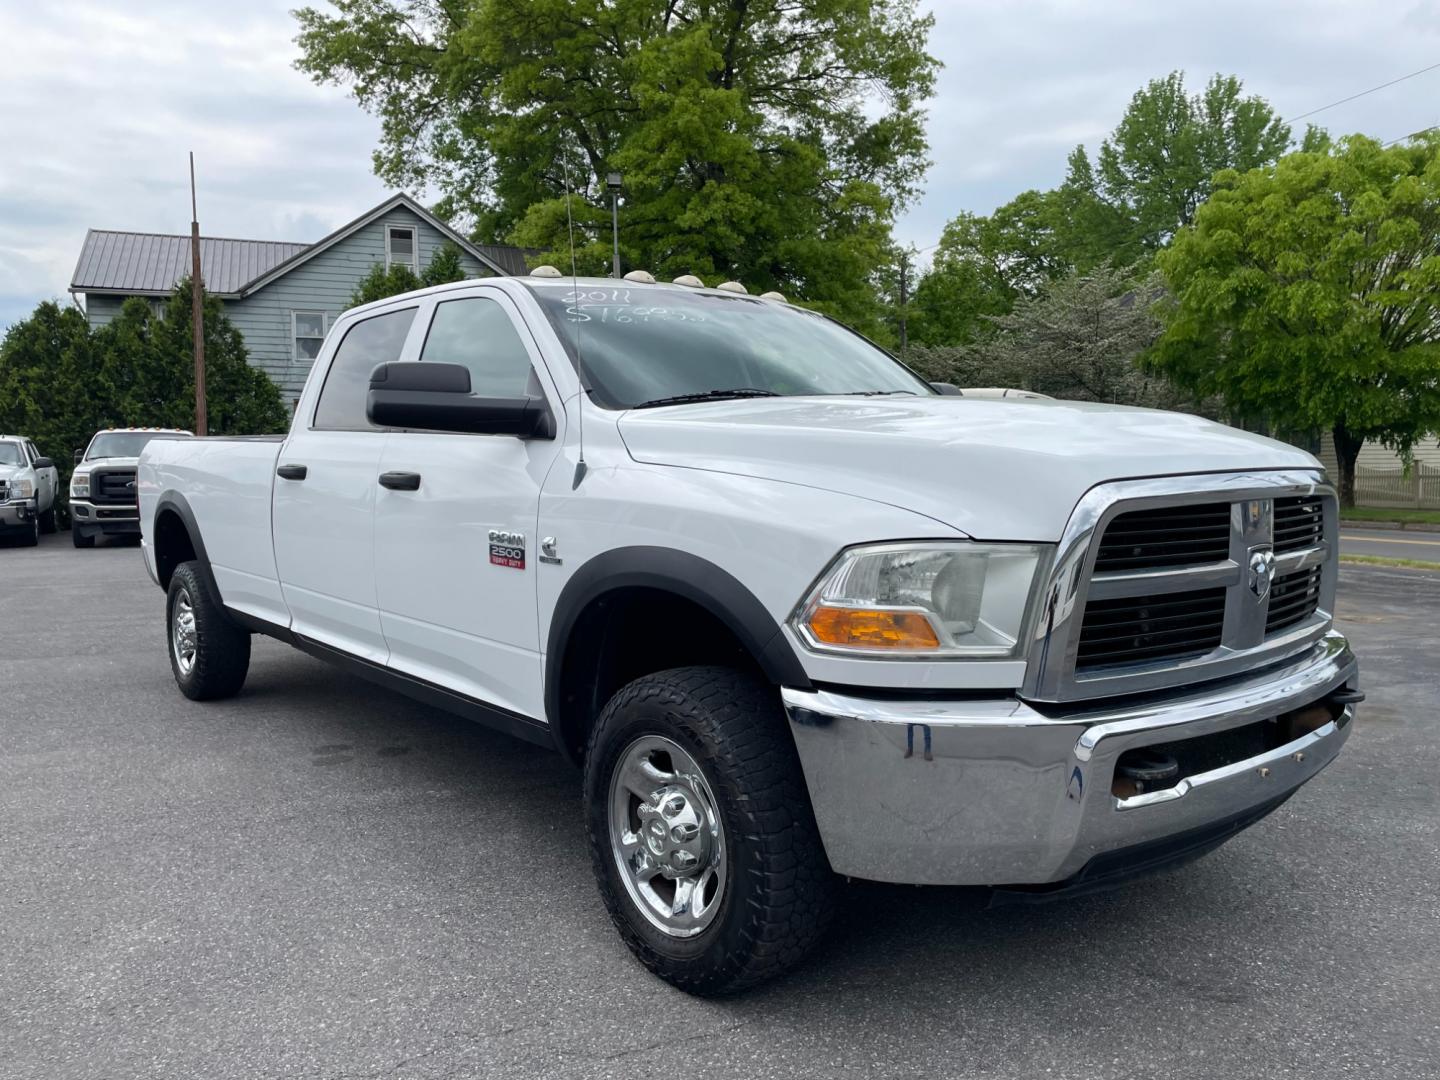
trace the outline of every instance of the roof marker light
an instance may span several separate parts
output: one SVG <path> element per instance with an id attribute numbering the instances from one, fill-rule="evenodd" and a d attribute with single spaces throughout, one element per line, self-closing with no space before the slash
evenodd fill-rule
<path id="1" fill-rule="evenodd" d="M 649 284 L 654 284 L 656 280 L 653 275 L 646 271 L 637 269 L 629 272 L 624 275 L 624 280 L 640 283 Z"/>
<path id="2" fill-rule="evenodd" d="M 687 287 L 698 288 L 704 287 L 703 281 L 696 276 L 687 274 L 679 276 L 673 280 L 674 284 Z"/>
<path id="3" fill-rule="evenodd" d="M 744 285 L 736 281 L 727 281 L 715 286 L 719 290 L 742 294 L 748 294 L 748 291 Z"/>
<path id="4" fill-rule="evenodd" d="M 771 290 L 761 294 L 762 299 L 772 300 L 783 303 L 788 303 L 787 299 L 781 292 Z"/>
<path id="5" fill-rule="evenodd" d="M 530 272 L 530 276 L 545 278 L 558 278 L 562 276 L 560 271 L 552 265 L 544 264 L 534 268 Z"/>

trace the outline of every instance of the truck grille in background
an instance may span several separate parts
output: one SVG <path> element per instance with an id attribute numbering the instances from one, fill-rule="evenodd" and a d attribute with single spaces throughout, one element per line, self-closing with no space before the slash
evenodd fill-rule
<path id="1" fill-rule="evenodd" d="M 1274 505 L 1274 552 L 1278 554 L 1315 547 L 1322 543 L 1324 518 L 1323 501 L 1320 496 L 1311 496 L 1276 498 Z"/>
<path id="2" fill-rule="evenodd" d="M 1143 570 L 1222 562 L 1230 557 L 1231 507 L 1230 503 L 1208 503 L 1162 507 L 1128 512 L 1117 516 L 1105 530 L 1095 564 L 1095 572 Z"/>
<path id="3" fill-rule="evenodd" d="M 1076 661 L 1076 671 L 1085 671 L 1106 666 L 1177 659 L 1206 654 L 1221 645 L 1226 601 L 1226 588 L 1214 588 L 1144 597 L 1129 597 L 1090 601 L 1085 609 Z"/>
<path id="4" fill-rule="evenodd" d="M 136 505 L 137 497 L 135 486 L 136 472 L 134 468 L 117 469 L 93 471 L 91 477 L 91 502 L 98 505 L 110 504 L 119 505 Z"/>
<path id="5" fill-rule="evenodd" d="M 1271 588 L 1266 623 L 1266 635 L 1271 635 L 1307 620 L 1317 610 L 1321 587 L 1321 566 L 1317 565 L 1279 578 Z"/>
<path id="6" fill-rule="evenodd" d="M 8 500 L 9 496 L 8 486 L 6 482 L 0 480 L 0 502 Z"/>

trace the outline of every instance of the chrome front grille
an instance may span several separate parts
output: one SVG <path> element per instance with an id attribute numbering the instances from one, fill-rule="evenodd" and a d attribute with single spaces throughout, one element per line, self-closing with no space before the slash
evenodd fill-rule
<path id="1" fill-rule="evenodd" d="M 1110 522 L 1102 538 L 1096 559 L 1095 570 L 1104 571 L 1192 565 L 1228 558 L 1231 526 L 1231 508 L 1227 502 L 1194 505 L 1166 506 L 1120 514 Z"/>
<path id="2" fill-rule="evenodd" d="M 1061 542 L 1027 664 L 1024 697 L 1057 702 L 1154 691 L 1244 672 L 1302 651 L 1324 634 L 1330 625 L 1335 590 L 1338 510 L 1335 495 L 1318 473 L 1297 470 L 1126 481 L 1094 488 L 1078 504 Z"/>
<path id="3" fill-rule="evenodd" d="M 1226 589 L 1214 588 L 1153 596 L 1094 600 L 1086 605 L 1075 664 L 1078 673 L 1111 666 L 1202 655 L 1221 645 L 1226 603 Z"/>
<path id="4" fill-rule="evenodd" d="M 1278 633 L 1312 617 L 1319 605 L 1322 582 L 1322 566 L 1314 566 L 1279 577 L 1272 588 L 1266 618 L 1266 635 Z"/>
<path id="5" fill-rule="evenodd" d="M 1275 499 L 1274 509 L 1274 549 L 1277 554 L 1314 547 L 1323 541 L 1324 512 L 1324 498 L 1316 495 Z"/>

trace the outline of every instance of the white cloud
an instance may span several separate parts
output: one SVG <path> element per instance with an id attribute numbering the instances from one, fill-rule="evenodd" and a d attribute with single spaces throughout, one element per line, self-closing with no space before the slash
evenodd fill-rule
<path id="1" fill-rule="evenodd" d="M 369 169 L 379 126 L 339 89 L 316 86 L 295 70 L 293 0 L 256 0 L 241 4 L 76 0 L 62 4 L 0 3 L 0 327 L 23 314 L 44 296 L 63 296 L 87 226 L 185 233 L 189 220 L 186 151 L 196 151 L 202 228 L 211 235 L 314 240 L 382 199 L 386 193 Z M 1178 0 L 1160 5 L 1085 0 L 933 0 L 937 20 L 930 51 L 946 63 L 928 122 L 934 163 L 923 196 L 899 223 L 898 238 L 924 247 L 935 242 L 945 221 L 961 210 L 987 212 L 1024 189 L 1057 184 L 1073 144 L 1097 145 L 1144 81 L 1183 67 L 1196 87 L 1215 71 L 1237 74 L 1283 112 L 1300 113 L 1440 60 L 1440 6 L 1432 1 L 1387 7 L 1344 0 Z M 1315 117 L 1335 132 L 1363 130 L 1388 140 L 1440 122 L 1439 70 Z"/>

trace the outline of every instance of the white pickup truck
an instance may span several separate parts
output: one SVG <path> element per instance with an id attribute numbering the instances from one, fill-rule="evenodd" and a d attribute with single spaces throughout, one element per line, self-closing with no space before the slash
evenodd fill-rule
<path id="1" fill-rule="evenodd" d="M 31 439 L 21 436 L 0 435 L 0 535 L 17 534 L 23 546 L 37 546 L 40 533 L 54 533 L 56 529 L 56 501 L 58 493 L 58 470 L 51 459 L 42 455 Z"/>
<path id="2" fill-rule="evenodd" d="M 582 766 L 593 863 L 603 900 L 628 946 L 656 974 L 696 994 L 735 991 L 793 966 L 824 931 L 839 879 L 1001 886 L 995 896 L 1031 902 L 1093 889 L 1206 851 L 1270 812 L 1334 759 L 1353 727 L 1358 665 L 1332 623 L 1337 571 L 1337 502 L 1314 458 L 1290 446 L 1189 416 L 1098 405 L 942 394 L 861 337 L 774 294 L 546 274 L 451 284 L 356 308 L 336 322 L 308 378 L 288 437 L 151 442 L 139 462 L 145 565 L 167 594 L 167 642 L 178 687 L 195 700 L 233 695 L 243 686 L 253 632 L 268 634 L 404 692 L 555 748 Z"/>

